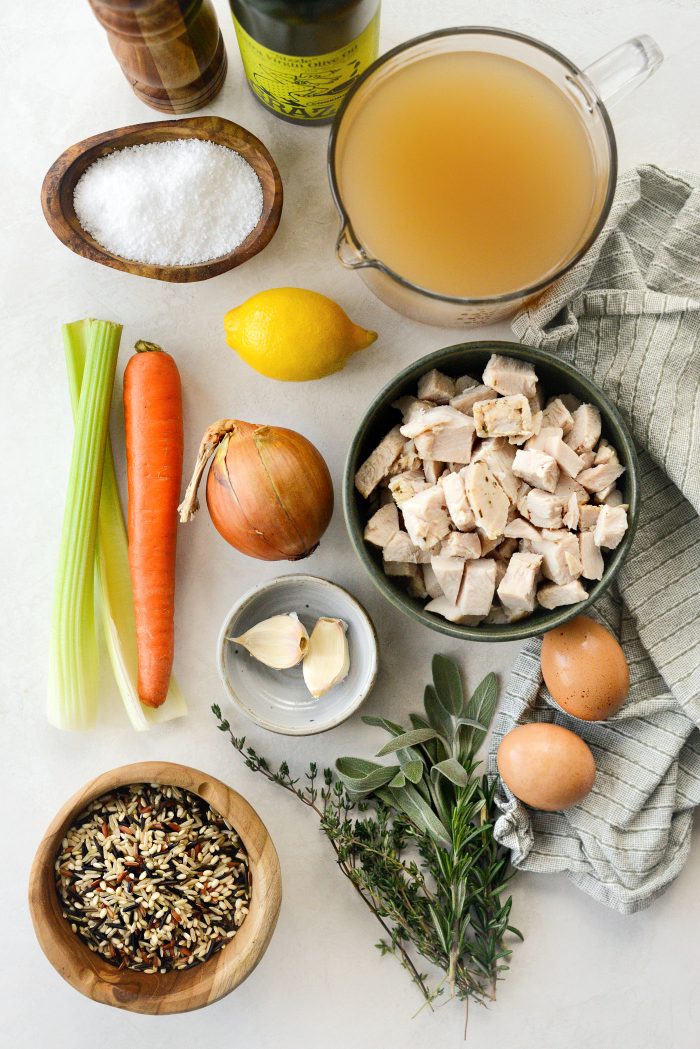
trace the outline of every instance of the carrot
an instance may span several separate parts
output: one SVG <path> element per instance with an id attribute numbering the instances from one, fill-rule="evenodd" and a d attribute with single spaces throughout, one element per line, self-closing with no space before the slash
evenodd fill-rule
<path id="1" fill-rule="evenodd" d="M 124 399 L 128 495 L 129 562 L 133 593 L 138 655 L 138 691 L 142 703 L 151 707 L 159 707 L 166 698 L 173 661 L 174 645 L 174 611 L 177 514 L 181 482 L 183 455 L 182 401 L 180 378 L 174 359 L 154 344 L 142 341 L 135 343 L 136 355 L 129 360 L 124 375 Z"/>

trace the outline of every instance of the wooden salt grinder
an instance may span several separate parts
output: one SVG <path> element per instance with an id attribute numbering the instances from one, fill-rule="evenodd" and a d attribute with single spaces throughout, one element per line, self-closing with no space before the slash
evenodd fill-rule
<path id="1" fill-rule="evenodd" d="M 218 93 L 225 79 L 227 63 L 223 40 L 211 0 L 88 0 L 96 17 L 107 33 L 110 46 L 133 90 L 140 99 L 157 110 L 177 114 L 189 112 L 202 108 Z"/>

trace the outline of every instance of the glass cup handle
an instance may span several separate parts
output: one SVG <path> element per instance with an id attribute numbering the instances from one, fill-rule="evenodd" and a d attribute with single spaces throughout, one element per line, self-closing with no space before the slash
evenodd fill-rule
<path id="1" fill-rule="evenodd" d="M 616 103 L 625 97 L 654 73 L 663 61 L 663 53 L 654 39 L 646 34 L 631 39 L 615 48 L 585 68 L 583 72 L 592 84 L 599 98 L 608 105 Z"/>

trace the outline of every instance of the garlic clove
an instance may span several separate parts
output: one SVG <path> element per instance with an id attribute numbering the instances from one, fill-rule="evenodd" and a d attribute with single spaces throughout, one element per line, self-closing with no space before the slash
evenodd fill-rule
<path id="1" fill-rule="evenodd" d="M 274 616 L 257 624 L 240 636 L 227 639 L 242 646 L 257 660 L 274 669 L 285 669 L 295 666 L 303 659 L 309 648 L 309 635 L 295 613 Z"/>
<path id="2" fill-rule="evenodd" d="M 316 623 L 312 631 L 302 669 L 305 683 L 313 698 L 320 698 L 347 676 L 350 668 L 350 653 L 346 634 L 347 625 L 343 620 L 322 616 Z"/>

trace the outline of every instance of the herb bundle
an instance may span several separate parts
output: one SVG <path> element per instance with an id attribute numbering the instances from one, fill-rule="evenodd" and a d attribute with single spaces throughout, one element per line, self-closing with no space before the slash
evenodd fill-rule
<path id="1" fill-rule="evenodd" d="M 497 681 L 493 674 L 487 675 L 467 702 L 456 664 L 442 655 L 433 657 L 433 684 L 425 687 L 424 715 L 410 715 L 411 729 L 379 717 L 364 717 L 366 723 L 384 729 L 391 737 L 376 756 L 391 755 L 395 762 L 387 765 L 354 757 L 339 757 L 335 773 L 311 763 L 303 781 L 292 777 L 285 761 L 274 772 L 265 759 L 232 732 L 217 705 L 212 707 L 221 731 L 226 732 L 249 768 L 289 791 L 315 812 L 335 852 L 338 865 L 382 926 L 384 934 L 376 945 L 382 953 L 396 955 L 430 1005 L 447 985 L 453 997 L 485 1003 L 495 998 L 496 981 L 507 968 L 511 950 L 504 944 L 507 933 L 523 938 L 510 923 L 511 897 L 502 898 L 511 877 L 506 851 L 493 838 L 495 782 L 478 773 L 476 754 L 492 720 L 497 701 Z M 434 986 L 421 970 L 421 959 L 444 971 L 444 977 Z"/>

